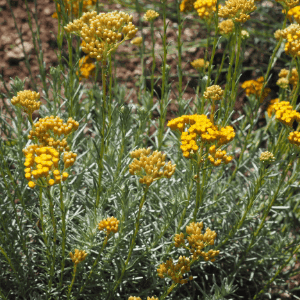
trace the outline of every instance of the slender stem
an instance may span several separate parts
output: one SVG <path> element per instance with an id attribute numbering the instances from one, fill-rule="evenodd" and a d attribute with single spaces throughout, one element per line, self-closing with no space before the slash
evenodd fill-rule
<path id="1" fill-rule="evenodd" d="M 121 283 L 121 282 L 126 270 L 126 268 L 130 260 L 133 251 L 134 245 L 135 247 L 135 242 L 139 228 L 139 222 L 142 208 L 145 202 L 147 193 L 149 189 L 148 185 L 144 190 L 144 193 L 139 206 L 139 209 L 135 224 L 135 229 L 134 233 L 132 237 L 131 244 L 130 246 L 128 255 L 121 272 L 120 278 L 119 278 L 114 287 L 112 292 L 110 294 L 109 299 L 113 299 L 112 298 L 117 288 Z"/>
<path id="2" fill-rule="evenodd" d="M 61 270 L 60 287 L 62 287 L 63 281 L 63 276 L 65 264 L 65 255 L 66 237 L 66 223 L 65 221 L 66 213 L 64 205 L 63 196 L 62 185 L 60 182 L 60 205 L 62 220 L 62 253 Z"/>
<path id="3" fill-rule="evenodd" d="M 98 208 L 100 199 L 100 197 L 102 190 L 102 179 L 103 167 L 104 169 L 103 163 L 105 143 L 105 136 L 106 116 L 106 65 L 103 61 L 102 72 L 102 120 L 101 139 L 101 143 L 100 156 L 98 160 L 98 168 L 99 172 L 98 179 L 98 186 L 96 200 L 95 208 Z"/>
<path id="4" fill-rule="evenodd" d="M 49 200 L 49 203 L 50 213 L 53 229 L 53 250 L 52 263 L 50 271 L 50 277 L 48 285 L 49 290 L 51 290 L 53 278 L 54 276 L 54 269 L 56 262 L 55 263 L 56 255 L 56 245 L 57 231 L 54 213 L 54 207 L 53 200 L 51 194 L 50 189 L 47 188 L 47 192 Z"/>
<path id="5" fill-rule="evenodd" d="M 77 264 L 74 264 L 73 274 L 72 279 L 72 281 L 69 287 L 67 296 L 67 300 L 69 300 L 71 293 L 72 288 L 75 281 L 75 279 L 77 268 Z"/>
<path id="6" fill-rule="evenodd" d="M 179 111 L 179 115 L 182 115 L 184 112 L 184 106 L 185 104 L 182 98 L 182 51 L 182 44 L 181 40 L 182 30 L 182 24 L 180 6 L 180 1 L 178 0 L 176 0 L 177 9 L 178 27 L 177 45 L 178 57 L 177 74 L 178 72 L 178 95 Z"/>
<path id="7" fill-rule="evenodd" d="M 159 126 L 158 137 L 158 151 L 160 150 L 162 146 L 163 136 L 164 127 L 166 114 L 166 83 L 167 85 L 166 78 L 167 54 L 167 37 L 166 30 L 167 32 L 166 13 L 166 7 L 167 3 L 166 0 L 162 0 L 163 8 L 163 55 L 162 76 L 162 86 L 161 91 L 160 112 Z"/>

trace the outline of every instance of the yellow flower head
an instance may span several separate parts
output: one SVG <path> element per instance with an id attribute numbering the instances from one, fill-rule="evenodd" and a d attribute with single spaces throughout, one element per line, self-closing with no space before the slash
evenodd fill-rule
<path id="1" fill-rule="evenodd" d="M 290 143 L 295 145 L 299 147 L 300 145 L 300 132 L 298 131 L 293 131 L 295 132 L 291 132 L 288 137 L 288 139 Z"/>
<path id="2" fill-rule="evenodd" d="M 79 80 L 80 82 L 83 78 L 88 79 L 90 75 L 91 76 L 94 76 L 96 67 L 94 63 L 92 61 L 89 55 L 87 55 L 79 60 L 79 65 L 80 71 L 78 72 L 77 70 L 76 74 L 79 76 Z"/>
<path id="3" fill-rule="evenodd" d="M 288 11 L 287 15 L 291 23 L 293 20 L 294 19 L 299 25 L 300 21 L 300 6 L 295 6 L 297 7 L 294 7 L 288 10 Z"/>
<path id="4" fill-rule="evenodd" d="M 224 93 L 224 92 L 220 86 L 218 85 L 213 85 L 209 87 L 207 87 L 207 88 L 203 95 L 205 99 L 210 99 L 214 101 L 216 101 L 221 100 Z"/>
<path id="5" fill-rule="evenodd" d="M 60 173 L 59 168 L 59 161 L 60 155 L 58 151 L 52 147 L 41 147 L 37 145 L 31 145 L 26 148 L 22 150 L 25 156 L 25 164 L 24 162 L 25 170 L 25 177 L 29 182 L 28 184 L 30 188 L 34 188 L 39 178 L 45 178 L 50 186 L 60 183 L 61 181 L 65 181 L 68 177 L 68 173 L 66 172 Z M 70 163 L 65 162 L 65 169 L 70 166 L 75 162 L 74 157 Z M 72 153 L 72 155 L 76 157 L 76 154 Z M 53 175 L 54 179 L 50 178 Z"/>
<path id="6" fill-rule="evenodd" d="M 291 25 L 284 29 L 279 31 L 277 30 L 274 35 L 278 40 L 281 36 L 282 37 L 288 41 L 285 44 L 285 52 L 287 55 L 291 55 L 292 57 L 296 57 L 300 56 L 300 25 L 298 24 L 291 24 Z"/>
<path id="7" fill-rule="evenodd" d="M 40 108 L 41 102 L 39 101 L 40 97 L 40 94 L 29 90 L 23 90 L 25 91 L 18 92 L 16 96 L 11 99 L 11 102 L 13 105 L 21 107 L 28 115 L 32 115 L 32 113 Z"/>
<path id="8" fill-rule="evenodd" d="M 85 251 L 81 250 L 75 249 L 75 253 L 73 254 L 71 251 L 69 254 L 74 264 L 76 265 L 85 260 L 85 259 L 87 255 L 87 253 Z"/>
<path id="9" fill-rule="evenodd" d="M 241 30 L 241 34 L 242 40 L 244 40 L 248 38 L 249 38 L 250 35 L 249 34 L 246 30 Z"/>
<path id="10" fill-rule="evenodd" d="M 134 158 L 133 162 L 129 166 L 129 171 L 131 175 L 138 175 L 140 178 L 139 182 L 148 186 L 150 186 L 152 182 L 164 177 L 169 178 L 174 174 L 177 165 L 172 165 L 171 160 L 166 164 L 165 160 L 166 158 L 166 154 L 162 154 L 161 152 L 155 151 L 150 155 L 151 150 L 143 148 L 144 149 L 138 149 L 130 153 L 131 157 Z M 162 171 L 160 169 L 163 167 Z"/>
<path id="11" fill-rule="evenodd" d="M 284 7 L 288 7 L 290 9 L 299 4 L 299 0 L 275 0 L 278 2 L 284 6 Z"/>
<path id="12" fill-rule="evenodd" d="M 249 80 L 244 82 L 241 86 L 245 91 L 246 95 L 249 96 L 252 94 L 256 96 L 257 97 L 259 96 L 263 87 L 264 82 L 264 78 L 262 77 L 260 77 L 256 80 Z M 268 95 L 271 91 L 271 89 L 269 88 L 265 88 L 260 99 L 261 104 L 263 101 Z"/>
<path id="13" fill-rule="evenodd" d="M 76 33 L 81 36 L 85 43 L 81 50 L 85 53 L 90 55 L 89 56 L 105 63 L 108 54 L 115 50 L 123 41 L 134 38 L 138 30 L 132 23 L 132 16 L 130 16 L 126 13 L 116 11 L 108 13 L 100 13 L 98 16 L 96 11 L 92 12 L 84 13 L 81 18 L 69 23 L 68 25 L 64 27 L 65 31 L 69 33 Z"/>
<path id="14" fill-rule="evenodd" d="M 194 7 L 198 14 L 201 19 L 210 19 L 213 15 L 216 10 L 217 0 L 196 0 L 196 2 L 194 2 Z"/>
<path id="15" fill-rule="evenodd" d="M 299 78 L 298 73 L 296 68 L 293 68 L 290 74 L 290 71 L 286 69 L 282 69 L 278 75 L 279 76 L 279 80 L 275 83 L 282 88 L 288 88 L 289 83 L 290 84 L 294 87 L 292 88 L 295 89 L 297 85 Z"/>
<path id="16" fill-rule="evenodd" d="M 295 121 L 299 122 L 300 120 L 300 113 L 293 109 L 289 102 L 287 101 L 280 101 L 282 102 L 276 103 L 274 105 L 274 109 L 276 112 L 276 116 L 275 114 L 276 120 L 277 120 L 285 125 L 289 126 L 291 129 L 293 125 L 294 120 Z"/>
<path id="17" fill-rule="evenodd" d="M 66 12 L 70 15 L 73 14 L 73 16 L 78 17 L 79 15 L 79 5 L 80 1 L 78 0 L 63 0 Z M 82 12 L 86 12 L 89 10 L 89 6 L 95 5 L 97 1 L 98 0 L 82 0 Z M 56 11 L 52 16 L 52 18 L 54 18 L 58 19 L 58 16 Z M 58 12 L 61 12 L 61 7 L 58 3 Z"/>
<path id="18" fill-rule="evenodd" d="M 255 10 L 257 8 L 254 3 L 254 0 L 226 0 L 224 6 L 220 6 L 218 14 L 220 16 L 218 17 L 232 19 L 233 21 L 242 23 L 246 22 L 250 18 L 249 14 Z"/>
<path id="19" fill-rule="evenodd" d="M 219 23 L 218 28 L 220 32 L 221 35 L 229 35 L 233 32 L 234 28 L 234 24 L 232 20 L 230 19 L 226 20 L 225 20 Z"/>
<path id="20" fill-rule="evenodd" d="M 192 62 L 191 63 L 192 67 L 196 69 L 198 71 L 200 71 L 204 69 L 204 68 L 208 68 L 209 64 L 208 60 L 207 62 L 206 60 L 206 64 L 204 60 L 205 59 L 199 58 L 201 59 L 197 59 Z"/>
<path id="21" fill-rule="evenodd" d="M 262 152 L 260 156 L 260 161 L 262 161 L 264 163 L 269 163 L 275 161 L 275 157 L 274 156 L 271 152 L 267 151 L 263 152 Z"/>
<path id="22" fill-rule="evenodd" d="M 49 146 L 54 148 L 61 152 L 65 150 L 69 151 L 69 147 L 67 143 L 66 137 L 71 133 L 77 130 L 80 124 L 70 117 L 67 121 L 67 123 L 63 123 L 63 120 L 57 116 L 58 117 L 50 116 L 51 117 L 46 116 L 45 118 L 40 118 L 33 126 L 29 133 L 28 138 L 32 140 L 37 139 L 41 146 Z M 63 135 L 64 139 L 60 139 Z"/>
<path id="23" fill-rule="evenodd" d="M 184 115 L 169 121 L 167 125 L 172 130 L 179 130 L 181 133 L 181 148 L 184 157 L 189 158 L 199 149 L 198 145 L 202 142 L 207 143 L 216 143 L 219 147 L 230 142 L 235 136 L 234 129 L 230 126 L 223 127 L 219 129 L 210 120 L 206 115 L 196 115 Z"/>
<path id="24" fill-rule="evenodd" d="M 118 230 L 118 226 L 120 221 L 116 219 L 116 218 L 112 216 L 113 217 L 108 217 L 107 219 L 103 219 L 100 223 L 99 221 L 98 227 L 99 231 L 101 231 L 105 229 L 107 232 L 107 237 L 110 233 L 111 232 L 116 233 Z"/>
<path id="25" fill-rule="evenodd" d="M 155 20 L 159 15 L 160 14 L 153 10 L 147 10 L 144 16 L 143 15 L 143 19 L 146 21 L 150 21 L 148 22 Z"/>
<path id="26" fill-rule="evenodd" d="M 194 4 L 196 0 L 182 0 L 181 4 L 180 5 L 180 11 L 183 12 L 188 12 L 193 10 L 194 6 Z"/>
<path id="27" fill-rule="evenodd" d="M 141 46 L 143 39 L 142 37 L 138 37 L 134 38 L 131 42 L 131 44 L 138 46 Z"/>
<path id="28" fill-rule="evenodd" d="M 268 116 L 271 117 L 274 112 L 275 112 L 274 105 L 279 102 L 279 98 L 277 98 L 272 100 L 271 100 L 269 105 L 267 109 Z"/>

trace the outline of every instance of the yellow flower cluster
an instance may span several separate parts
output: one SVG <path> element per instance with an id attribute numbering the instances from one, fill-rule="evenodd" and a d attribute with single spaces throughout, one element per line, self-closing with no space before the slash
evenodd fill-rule
<path id="1" fill-rule="evenodd" d="M 83 78 L 88 79 L 90 75 L 91 76 L 94 76 L 96 67 L 94 63 L 92 61 L 89 55 L 87 55 L 79 60 L 79 66 L 80 70 L 79 72 L 77 71 L 76 73 L 78 77 L 79 75 L 79 80 L 80 82 Z"/>
<path id="2" fill-rule="evenodd" d="M 96 11 L 85 13 L 81 18 L 69 23 L 68 25 L 64 27 L 65 31 L 69 33 L 75 33 L 81 36 L 85 43 L 81 50 L 85 53 L 89 54 L 91 58 L 95 58 L 99 61 L 105 61 L 108 54 L 114 50 L 124 41 L 133 38 L 136 34 L 138 30 L 132 23 L 132 16 L 130 16 L 126 13 L 116 11 L 108 13 L 100 13 L 98 16 Z"/>
<path id="3" fill-rule="evenodd" d="M 188 234 L 187 239 L 190 247 L 189 249 L 192 255 L 191 257 L 193 260 L 197 260 L 201 255 L 203 257 L 205 261 L 209 260 L 213 262 L 215 261 L 215 256 L 219 255 L 219 250 L 215 251 L 211 249 L 207 253 L 202 250 L 209 245 L 214 245 L 214 241 L 217 235 L 215 231 L 211 231 L 208 227 L 203 235 L 202 232 L 203 226 L 203 222 L 197 223 L 192 222 L 189 226 L 186 226 L 186 233 Z"/>
<path id="4" fill-rule="evenodd" d="M 227 19 L 233 19 L 233 21 L 244 23 L 245 22 L 250 18 L 249 14 L 255 10 L 256 8 L 254 0 L 226 0 L 224 6 L 220 6 L 219 11 L 218 13 L 219 17 Z"/>
<path id="5" fill-rule="evenodd" d="M 207 88 L 203 95 L 205 99 L 210 99 L 214 101 L 216 101 L 221 100 L 224 93 L 224 92 L 219 85 L 213 85 L 209 87 L 207 87 Z"/>
<path id="6" fill-rule="evenodd" d="M 150 21 L 148 22 L 155 20 L 159 15 L 160 14 L 153 10 L 147 10 L 144 16 L 143 15 L 143 19 L 146 21 Z"/>
<path id="7" fill-rule="evenodd" d="M 181 12 L 185 12 L 192 11 L 194 7 L 194 2 L 197 0 L 182 0 L 181 4 L 180 5 L 180 10 Z"/>
<path id="8" fill-rule="evenodd" d="M 275 104 L 279 102 L 279 98 L 277 98 L 272 100 L 271 99 L 270 104 L 267 109 L 268 116 L 271 117 L 273 112 L 275 112 L 274 105 Z"/>
<path id="9" fill-rule="evenodd" d="M 204 68 L 208 68 L 209 64 L 208 60 L 207 62 L 206 60 L 206 64 L 204 60 L 205 59 L 199 58 L 201 59 L 197 59 L 192 62 L 191 63 L 192 67 L 196 69 L 198 71 L 200 71 L 204 69 Z"/>
<path id="10" fill-rule="evenodd" d="M 141 46 L 143 39 L 142 37 L 138 37 L 134 38 L 131 42 L 131 44 L 138 46 Z"/>
<path id="11" fill-rule="evenodd" d="M 47 179 L 50 186 L 54 185 L 66 180 L 69 176 L 67 172 L 60 173 L 58 163 L 59 165 L 59 152 L 51 147 L 40 147 L 37 145 L 31 145 L 26 148 L 22 150 L 25 156 L 25 164 L 24 162 L 25 170 L 25 178 L 29 181 L 27 185 L 31 188 L 34 188 L 38 179 L 43 177 Z M 65 160 L 64 170 L 74 164 L 75 160 L 73 157 L 72 161 L 66 162 Z M 69 152 L 72 156 L 76 158 L 76 154 Z M 55 179 L 50 179 L 51 174 Z"/>
<path id="12" fill-rule="evenodd" d="M 263 87 L 264 81 L 264 77 L 260 77 L 256 80 L 249 80 L 244 82 L 241 86 L 245 91 L 246 95 L 249 96 L 252 94 L 253 94 L 257 97 L 259 96 Z M 271 91 L 271 89 L 269 88 L 265 88 L 260 99 L 261 104 Z"/>
<path id="13" fill-rule="evenodd" d="M 38 101 L 40 98 L 40 94 L 29 90 L 25 90 L 17 93 L 17 96 L 13 97 L 11 100 L 11 102 L 13 105 L 21 107 L 27 114 L 31 116 L 34 111 L 39 109 L 42 102 Z"/>
<path id="14" fill-rule="evenodd" d="M 299 0 L 276 0 L 277 2 L 282 3 L 283 6 L 286 6 L 290 8 L 290 9 L 295 6 L 299 4 Z"/>
<path id="15" fill-rule="evenodd" d="M 290 143 L 295 145 L 299 147 L 300 145 L 300 132 L 298 131 L 293 131 L 295 132 L 290 132 L 290 135 L 289 133 L 288 139 Z"/>
<path id="16" fill-rule="evenodd" d="M 242 40 L 246 40 L 245 39 L 249 38 L 250 35 L 249 34 L 246 30 L 241 30 L 241 36 Z"/>
<path id="17" fill-rule="evenodd" d="M 61 140 L 57 137 L 64 135 L 64 138 L 72 132 L 77 130 L 80 124 L 71 118 L 68 119 L 67 123 L 63 123 L 63 120 L 57 116 L 58 117 L 51 116 L 49 117 L 47 116 L 38 120 L 33 126 L 33 130 L 30 130 L 28 137 L 29 139 L 33 140 L 37 138 L 41 146 L 50 146 L 57 149 L 61 152 L 65 150 L 68 151 L 69 147 L 65 138 Z"/>
<path id="18" fill-rule="evenodd" d="M 130 300 L 143 300 L 139 297 L 131 296 L 127 299 Z M 154 297 L 149 298 L 151 297 L 147 297 L 147 300 L 158 300 L 158 298 Z"/>
<path id="19" fill-rule="evenodd" d="M 171 258 L 165 262 L 167 263 L 162 263 L 157 270 L 159 278 L 163 278 L 168 277 L 172 279 L 175 283 L 185 284 L 189 281 L 187 279 L 183 279 L 183 274 L 189 272 L 190 270 L 190 259 L 184 256 L 180 256 L 177 263 L 175 265 L 172 258 Z M 189 280 L 193 280 L 192 276 L 190 276 Z"/>
<path id="20" fill-rule="evenodd" d="M 276 103 L 274 104 L 274 108 L 276 112 L 276 119 L 282 123 L 292 128 L 293 122 L 295 121 L 299 122 L 300 120 L 300 113 L 293 109 L 289 102 L 287 101 L 282 101 L 278 103 Z"/>
<path id="21" fill-rule="evenodd" d="M 87 253 L 83 250 L 81 250 L 75 249 L 75 253 L 73 254 L 71 251 L 69 254 L 74 264 L 76 265 L 85 260 L 85 259 L 87 255 Z"/>
<path id="22" fill-rule="evenodd" d="M 181 140 L 182 144 L 181 148 L 184 157 L 188 158 L 199 148 L 197 144 L 198 138 L 201 138 L 201 141 L 207 143 L 212 143 L 217 142 L 217 145 L 220 146 L 229 143 L 235 136 L 234 130 L 231 126 L 227 126 L 218 130 L 217 126 L 213 125 L 213 123 L 208 119 L 206 115 L 186 115 L 182 116 L 169 121 L 167 125 L 172 130 L 178 130 L 182 132 L 181 136 Z M 185 129 L 189 129 L 186 132 Z"/>
<path id="23" fill-rule="evenodd" d="M 282 30 L 277 30 L 274 35 L 276 39 L 280 40 L 280 36 L 288 41 L 285 44 L 285 51 L 287 55 L 290 55 L 294 57 L 300 56 L 300 25 L 298 24 L 292 24 L 286 28 Z"/>
<path id="24" fill-rule="evenodd" d="M 194 3 L 194 7 L 198 14 L 201 19 L 207 19 L 211 18 L 216 10 L 217 0 L 196 0 Z"/>
<path id="25" fill-rule="evenodd" d="M 223 150 L 217 149 L 216 151 L 216 147 L 217 146 L 213 145 L 209 148 L 209 151 L 210 155 L 208 155 L 208 160 L 215 166 L 219 166 L 222 162 L 226 164 L 227 164 L 232 161 L 233 157 L 232 156 L 228 156 L 225 154 L 227 154 L 225 150 L 221 151 Z"/>
<path id="26" fill-rule="evenodd" d="M 274 156 L 271 152 L 267 151 L 263 152 L 262 152 L 260 156 L 260 161 L 262 161 L 264 163 L 269 163 L 275 161 L 275 157 Z"/>
<path id="27" fill-rule="evenodd" d="M 230 19 L 222 21 L 218 24 L 218 28 L 219 30 L 221 35 L 229 35 L 233 32 L 234 28 L 234 24 L 232 20 Z"/>
<path id="28" fill-rule="evenodd" d="M 107 237 L 110 233 L 111 232 L 116 233 L 118 230 L 118 226 L 120 221 L 116 219 L 116 218 L 112 216 L 113 217 L 108 217 L 107 219 L 103 219 L 103 220 L 99 222 L 98 227 L 99 231 L 106 229 L 107 233 Z"/>
<path id="29" fill-rule="evenodd" d="M 287 14 L 287 15 L 289 19 L 291 23 L 293 19 L 299 24 L 300 22 L 300 6 L 295 6 L 297 7 L 294 7 L 290 9 L 289 10 Z"/>
<path id="30" fill-rule="evenodd" d="M 159 278 L 163 278 L 168 277 L 172 279 L 175 283 L 180 283 L 182 284 L 187 283 L 188 279 L 183 279 L 183 274 L 189 272 L 191 264 L 195 261 L 200 257 L 203 257 L 205 261 L 209 260 L 213 262 L 215 261 L 215 256 L 219 255 L 219 251 L 210 250 L 207 252 L 203 251 L 204 248 L 210 245 L 214 245 L 214 241 L 216 237 L 216 231 L 211 231 L 208 227 L 203 235 L 202 231 L 203 227 L 203 222 L 197 223 L 191 222 L 186 228 L 187 238 L 182 232 L 179 234 L 175 234 L 174 240 L 174 244 L 177 248 L 181 247 L 189 250 L 191 255 L 190 258 L 184 256 L 180 256 L 177 263 L 175 265 L 171 257 L 166 263 L 161 264 L 157 270 Z M 191 280 L 194 278 L 190 275 L 189 280 Z M 187 242 L 189 246 L 186 245 Z"/>
<path id="31" fill-rule="evenodd" d="M 166 154 L 162 154 L 161 152 L 155 151 L 150 155 L 151 151 L 149 147 L 148 149 L 142 148 L 143 149 L 138 149 L 130 153 L 131 157 L 135 160 L 129 165 L 129 171 L 131 175 L 136 175 L 140 177 L 139 182 L 148 186 L 150 186 L 152 182 L 157 180 L 161 178 L 171 178 L 175 171 L 177 165 L 172 165 L 171 161 L 165 164 Z M 160 170 L 163 166 L 163 170 L 161 172 Z"/>
<path id="32" fill-rule="evenodd" d="M 70 16 L 72 11 L 73 16 L 78 17 L 79 15 L 79 5 L 80 1 L 82 1 L 82 12 L 86 12 L 89 10 L 89 6 L 95 5 L 97 1 L 97 0 L 63 0 L 65 8 L 65 9 Z M 58 19 L 58 16 L 56 11 L 52 16 L 52 18 L 54 18 Z M 61 7 L 58 3 L 58 12 L 61 12 Z"/>
<path id="33" fill-rule="evenodd" d="M 298 84 L 299 78 L 298 72 L 296 68 L 293 68 L 290 75 L 290 71 L 286 69 L 281 69 L 280 73 L 278 74 L 279 78 L 279 79 L 276 84 L 283 88 L 284 88 L 283 84 L 287 84 L 285 85 L 291 84 L 293 87 L 294 90 Z M 284 80 L 286 81 L 283 81 Z M 287 86 L 286 87 L 287 89 Z"/>

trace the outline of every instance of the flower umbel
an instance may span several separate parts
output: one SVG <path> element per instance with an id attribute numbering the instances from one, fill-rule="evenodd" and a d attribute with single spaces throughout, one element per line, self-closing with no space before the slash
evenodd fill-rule
<path id="1" fill-rule="evenodd" d="M 206 64 L 204 60 L 205 59 L 199 58 L 201 59 L 197 59 L 191 62 L 192 67 L 196 69 L 198 71 L 200 71 L 204 69 L 208 68 L 209 64 L 208 60 L 207 62 L 206 60 Z"/>
<path id="2" fill-rule="evenodd" d="M 219 11 L 218 13 L 219 17 L 227 19 L 232 19 L 233 21 L 243 23 L 250 19 L 250 18 L 249 14 L 258 8 L 254 5 L 254 0 L 226 0 L 224 6 L 220 6 Z"/>
<path id="3" fill-rule="evenodd" d="M 27 114 L 31 116 L 34 111 L 39 109 L 40 108 L 41 102 L 39 101 L 40 97 L 40 94 L 36 92 L 33 92 L 29 90 L 23 90 L 25 91 L 18 92 L 16 96 L 11 99 L 11 102 L 13 105 L 21 107 Z"/>
<path id="4" fill-rule="evenodd" d="M 263 87 L 264 81 L 264 77 L 260 76 L 257 80 L 249 80 L 242 83 L 241 87 L 246 90 L 245 91 L 246 95 L 249 96 L 252 94 L 256 96 L 257 98 L 261 93 L 261 91 Z M 269 88 L 265 88 L 260 99 L 261 104 L 271 91 L 271 89 Z"/>
<path id="5" fill-rule="evenodd" d="M 85 260 L 85 259 L 87 255 L 87 253 L 83 250 L 81 250 L 75 249 L 75 253 L 73 254 L 71 251 L 69 254 L 74 264 L 76 265 Z"/>
<path id="6" fill-rule="evenodd" d="M 275 157 L 274 157 L 273 153 L 272 153 L 268 151 L 264 151 L 266 152 L 262 152 L 260 156 L 260 161 L 262 161 L 264 163 L 270 163 L 275 161 Z"/>
<path id="7" fill-rule="evenodd" d="M 138 30 L 132 23 L 132 16 L 130 16 L 126 13 L 116 11 L 108 13 L 100 13 L 98 16 L 96 11 L 85 13 L 81 18 L 69 23 L 68 25 L 64 27 L 65 31 L 69 33 L 74 33 L 82 37 L 83 41 L 82 51 L 87 54 L 92 58 L 96 58 L 98 61 L 102 61 L 104 63 L 109 53 L 115 50 L 122 43 L 126 40 L 131 39 L 134 37 Z"/>
<path id="8" fill-rule="evenodd" d="M 147 10 L 144 16 L 143 15 L 143 19 L 146 21 L 149 21 L 150 22 L 155 20 L 159 15 L 160 14 L 153 10 Z"/>
<path id="9" fill-rule="evenodd" d="M 155 151 L 150 155 L 151 150 L 143 148 L 144 149 L 138 149 L 130 153 L 131 157 L 135 159 L 129 166 L 129 171 L 131 175 L 136 175 L 140 177 L 139 182 L 148 186 L 150 186 L 152 182 L 160 179 L 161 178 L 171 178 L 175 171 L 177 165 L 172 165 L 171 161 L 165 164 L 166 154 L 162 154 L 161 152 Z M 163 170 L 159 170 L 162 168 L 163 166 Z"/>
<path id="10" fill-rule="evenodd" d="M 106 230 L 107 234 L 107 237 L 111 232 L 116 233 L 118 230 L 118 226 L 120 221 L 116 218 L 112 216 L 113 217 L 108 217 L 107 219 L 103 219 L 103 220 L 99 222 L 98 227 L 99 231 Z"/>

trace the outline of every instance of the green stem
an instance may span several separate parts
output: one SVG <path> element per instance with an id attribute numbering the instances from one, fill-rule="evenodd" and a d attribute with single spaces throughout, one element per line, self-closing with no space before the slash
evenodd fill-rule
<path id="1" fill-rule="evenodd" d="M 119 278 L 114 287 L 112 292 L 110 294 L 109 299 L 113 299 L 112 298 L 117 288 L 121 283 L 121 282 L 126 270 L 126 268 L 130 260 L 133 251 L 134 245 L 135 247 L 135 242 L 139 228 L 139 222 L 141 214 L 142 208 L 145 202 L 147 193 L 149 189 L 148 185 L 144 190 L 144 193 L 139 206 L 139 209 L 135 224 L 135 229 L 134 233 L 132 237 L 131 244 L 130 246 L 128 255 L 121 272 L 120 278 Z"/>
<path id="2" fill-rule="evenodd" d="M 167 54 L 167 37 L 166 30 L 167 32 L 166 15 L 166 4 L 167 6 L 166 0 L 162 0 L 163 6 L 163 55 L 162 76 L 162 87 L 161 91 L 160 112 L 159 126 L 158 139 L 158 144 L 157 151 L 161 150 L 163 139 L 163 134 L 166 115 L 166 76 Z"/>
<path id="3" fill-rule="evenodd" d="M 107 64 L 103 63 L 102 68 L 102 120 L 101 139 L 101 143 L 100 156 L 98 162 L 98 168 L 99 172 L 98 179 L 98 186 L 96 200 L 95 208 L 98 208 L 99 205 L 100 197 L 102 190 L 102 179 L 103 167 L 104 169 L 103 163 L 105 143 L 105 135 L 106 115 L 106 71 L 105 67 L 106 65 Z"/>
<path id="4" fill-rule="evenodd" d="M 47 187 L 47 191 L 49 199 L 49 203 L 50 213 L 53 229 L 53 250 L 52 263 L 50 271 L 50 277 L 48 285 L 49 290 L 51 290 L 53 278 L 54 276 L 54 269 L 56 262 L 55 263 L 56 255 L 56 247 L 57 231 L 54 213 L 54 205 L 50 190 Z"/>
<path id="5" fill-rule="evenodd" d="M 60 287 L 62 287 L 63 281 L 63 276 L 65 264 L 65 255 L 66 237 L 66 223 L 65 221 L 66 213 L 64 205 L 63 197 L 62 186 L 60 182 L 60 206 L 62 221 L 62 253 L 61 270 Z"/>
<path id="6" fill-rule="evenodd" d="M 71 293 L 72 288 L 75 281 L 75 279 L 77 268 L 77 264 L 74 264 L 73 274 L 72 279 L 72 281 L 69 287 L 67 296 L 67 300 L 69 300 Z"/>
<path id="7" fill-rule="evenodd" d="M 176 0 L 177 8 L 178 28 L 177 44 L 178 58 L 177 72 L 178 74 L 178 95 L 179 111 L 179 115 L 185 114 L 184 113 L 184 106 L 185 104 L 182 98 L 182 51 L 182 44 L 181 40 L 182 30 L 182 24 L 180 6 L 180 1 L 178 0 Z"/>

